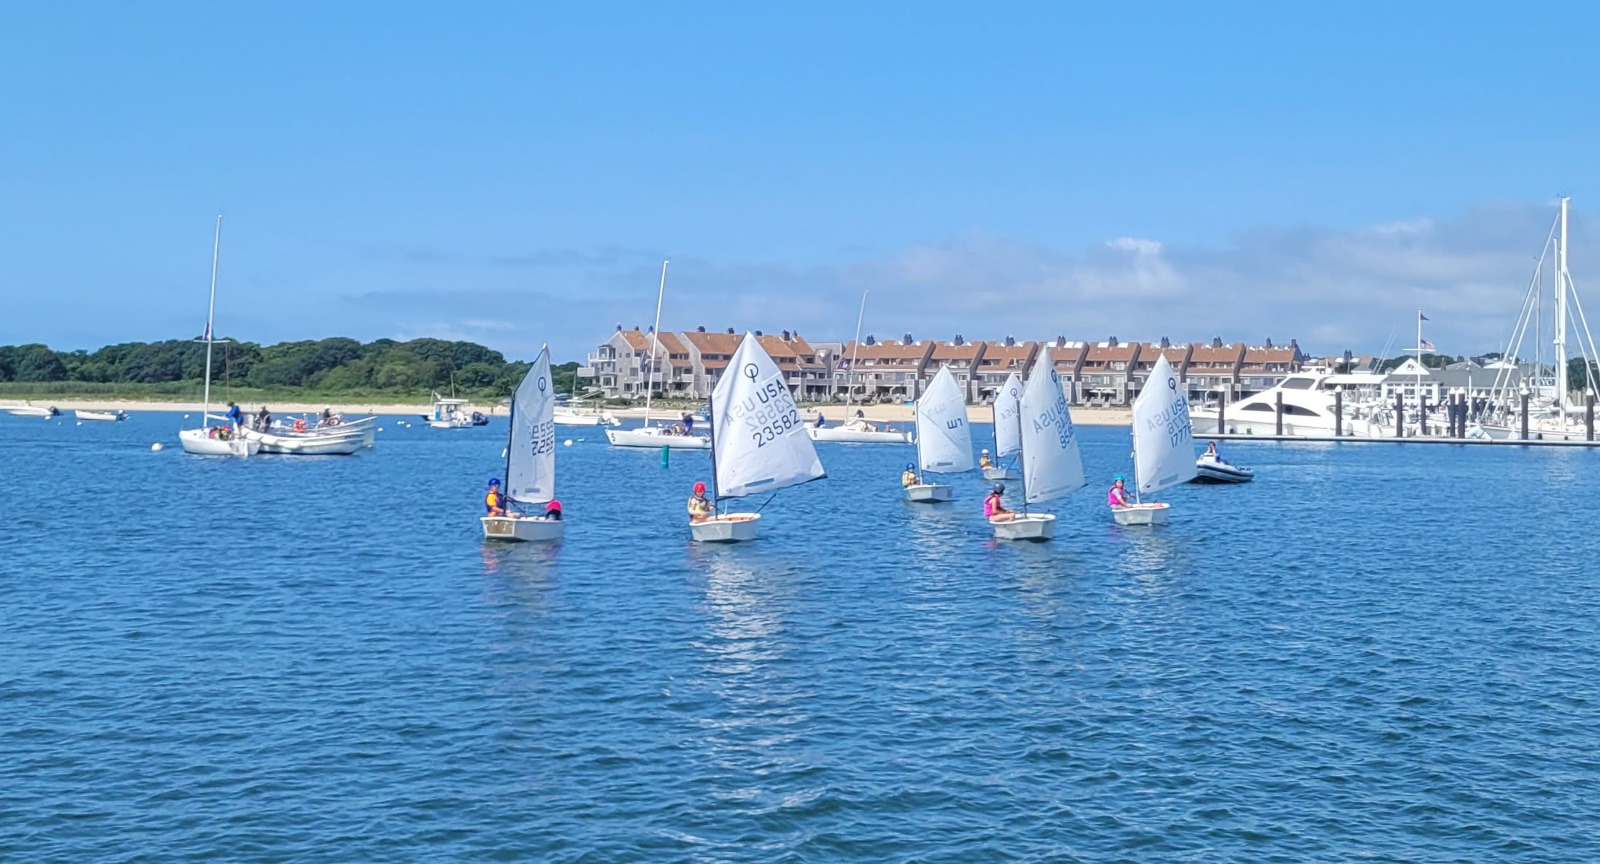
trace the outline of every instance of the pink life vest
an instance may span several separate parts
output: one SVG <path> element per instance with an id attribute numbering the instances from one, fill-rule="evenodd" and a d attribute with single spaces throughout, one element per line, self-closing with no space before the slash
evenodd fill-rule
<path id="1" fill-rule="evenodd" d="M 1001 497 L 999 494 L 992 494 L 985 499 L 984 506 L 984 513 L 985 517 L 990 518 L 994 517 L 998 513 Z"/>
<path id="2" fill-rule="evenodd" d="M 1108 493 L 1108 506 L 1115 507 L 1126 506 L 1127 503 L 1123 491 L 1113 484 Z"/>

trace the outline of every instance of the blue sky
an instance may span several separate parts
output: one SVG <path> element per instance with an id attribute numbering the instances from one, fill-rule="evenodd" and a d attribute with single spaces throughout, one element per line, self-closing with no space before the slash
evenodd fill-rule
<path id="1" fill-rule="evenodd" d="M 61 348 L 194 335 L 202 330 L 213 215 L 225 212 L 218 332 L 258 341 L 330 336 L 471 338 L 526 358 L 544 341 L 574 360 L 619 323 L 649 325 L 660 258 L 673 257 L 664 327 L 794 328 L 813 338 L 848 337 L 862 289 L 872 289 L 866 327 L 881 335 L 996 337 L 1298 339 L 1310 349 L 1376 351 L 1427 307 L 1433 340 L 1452 353 L 1493 348 L 1510 329 L 1559 193 L 1575 197 L 1572 269 L 1582 290 L 1600 247 L 1583 214 L 1599 198 L 1600 116 L 1585 101 L 1600 65 L 1577 37 L 1600 26 L 1600 8 L 1569 2 L 1526 11 L 1505 3 L 1194 4 L 757 4 L 63 3 L 0 5 L 0 101 L 8 118 L 0 142 L 0 343 L 40 340 Z"/>

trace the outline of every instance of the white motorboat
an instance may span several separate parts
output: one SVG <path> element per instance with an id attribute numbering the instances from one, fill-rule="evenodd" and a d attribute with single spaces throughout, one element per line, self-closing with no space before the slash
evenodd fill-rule
<path id="1" fill-rule="evenodd" d="M 59 415 L 59 410 L 53 406 L 34 406 L 29 402 L 25 401 L 19 405 L 9 406 L 5 409 L 8 413 L 14 416 L 33 417 L 48 419 Z"/>
<path id="2" fill-rule="evenodd" d="M 890 424 L 877 424 L 858 417 L 838 426 L 831 427 L 807 425 L 807 434 L 813 441 L 843 443 L 911 444 L 915 442 L 915 437 L 911 431 L 895 431 Z"/>
<path id="3" fill-rule="evenodd" d="M 982 468 L 983 477 L 990 481 L 1016 480 L 1020 476 L 1011 465 L 1002 462 L 1018 453 L 1021 447 L 1021 432 L 1019 423 L 1021 394 L 1023 387 L 1020 377 L 1013 371 L 1007 378 L 991 402 L 992 423 L 996 441 L 993 465 Z"/>
<path id="4" fill-rule="evenodd" d="M 206 358 L 200 428 L 179 430 L 180 443 L 185 452 L 193 455 L 247 457 L 258 453 L 260 444 L 240 436 L 230 418 L 210 415 L 209 394 L 212 376 L 214 338 L 213 331 L 218 266 L 220 247 L 220 229 L 222 217 L 219 213 L 216 222 L 206 328 L 202 340 L 206 346 Z M 221 425 L 210 425 L 213 420 L 220 421 Z"/>
<path id="5" fill-rule="evenodd" d="M 1196 462 L 1196 476 L 1189 482 L 1201 484 L 1233 484 L 1250 482 L 1254 476 L 1252 468 L 1231 465 L 1219 458 L 1202 455 Z"/>
<path id="6" fill-rule="evenodd" d="M 1283 435 L 1298 437 L 1333 437 L 1337 431 L 1348 437 L 1387 437 L 1392 435 L 1392 422 L 1382 405 L 1359 401 L 1357 397 L 1366 398 L 1381 381 L 1381 376 L 1348 374 L 1341 375 L 1319 370 L 1290 374 L 1274 387 L 1225 406 L 1226 429 L 1218 430 L 1219 408 L 1212 405 L 1190 409 L 1192 428 L 1201 434 L 1277 435 L 1277 402 L 1281 393 L 1283 404 Z M 1345 388 L 1348 396 L 1343 403 L 1343 420 L 1339 420 L 1339 402 L 1334 393 Z"/>
<path id="7" fill-rule="evenodd" d="M 581 408 L 574 405 L 556 405 L 553 414 L 553 422 L 558 425 L 593 427 L 603 425 L 620 426 L 622 422 L 608 412 Z"/>
<path id="8" fill-rule="evenodd" d="M 1019 397 L 1017 412 L 1007 419 L 1007 425 L 1015 425 L 1021 474 L 1023 511 L 992 516 L 989 520 L 995 537 L 1002 540 L 1044 542 L 1054 538 L 1055 514 L 1028 513 L 1027 506 L 1058 499 L 1085 485 L 1081 456 L 1063 386 L 1047 346 L 1041 352 Z"/>
<path id="9" fill-rule="evenodd" d="M 436 393 L 429 414 L 421 415 L 430 427 L 441 429 L 457 429 L 488 425 L 488 418 L 480 412 L 470 410 L 470 400 L 443 397 Z"/>
<path id="10" fill-rule="evenodd" d="M 759 513 L 724 513 L 722 500 L 775 491 L 826 477 L 812 441 L 800 431 L 805 428 L 791 392 L 780 371 L 752 333 L 747 333 L 714 387 L 708 412 L 712 431 L 712 482 L 715 507 L 712 518 L 690 523 L 691 538 L 699 542 L 739 542 L 757 539 L 760 524 Z"/>
<path id="11" fill-rule="evenodd" d="M 905 500 L 918 503 L 939 503 L 953 501 L 953 486 L 925 482 L 929 473 L 962 473 L 975 468 L 971 444 L 971 430 L 966 411 L 964 394 L 946 365 L 941 368 L 918 401 L 916 412 L 917 438 L 917 465 L 923 482 L 905 487 Z"/>
<path id="12" fill-rule="evenodd" d="M 91 421 L 108 422 L 123 421 L 128 419 L 128 413 L 122 410 L 110 411 L 101 411 L 82 409 L 78 409 L 74 411 L 76 418 L 81 421 Z"/>
<path id="13" fill-rule="evenodd" d="M 347 422 L 338 417 L 338 422 L 309 425 L 302 418 L 289 425 L 275 424 L 266 429 L 257 429 L 246 426 L 240 430 L 240 435 L 259 444 L 259 452 L 263 454 L 294 455 L 350 455 L 371 447 L 375 441 L 375 417 L 370 416 Z"/>
<path id="14" fill-rule="evenodd" d="M 553 416 L 554 390 L 548 348 L 546 344 L 513 395 L 510 417 L 503 492 L 507 514 L 480 518 L 485 539 L 513 541 L 555 541 L 563 538 L 565 523 L 558 504 L 551 505 L 555 491 L 555 457 L 556 445 Z M 517 509 L 549 504 L 545 513 L 533 515 Z"/>
<path id="15" fill-rule="evenodd" d="M 1132 430 L 1134 453 L 1135 503 L 1111 508 L 1114 521 L 1120 525 L 1147 525 L 1165 523 L 1171 506 L 1166 503 L 1142 502 L 1142 495 L 1155 493 L 1189 481 L 1197 474 L 1186 390 L 1180 386 L 1176 373 L 1164 354 L 1160 354 L 1132 407 Z"/>

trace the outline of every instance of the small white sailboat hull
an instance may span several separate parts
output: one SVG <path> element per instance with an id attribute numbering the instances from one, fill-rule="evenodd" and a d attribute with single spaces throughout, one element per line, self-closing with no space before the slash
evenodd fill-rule
<path id="1" fill-rule="evenodd" d="M 982 469 L 982 473 L 985 480 L 998 481 L 1017 480 L 1020 476 L 1017 472 L 1012 469 L 1004 467 L 990 467 Z"/>
<path id="2" fill-rule="evenodd" d="M 369 446 L 366 432 L 358 429 L 336 434 L 312 433 L 287 434 L 265 433 L 247 429 L 240 432 L 244 437 L 259 444 L 259 452 L 266 454 L 293 455 L 351 455 Z"/>
<path id="3" fill-rule="evenodd" d="M 553 422 L 557 425 L 571 426 L 594 427 L 607 423 L 614 425 L 618 421 L 598 414 L 585 414 L 557 411 L 553 417 Z"/>
<path id="4" fill-rule="evenodd" d="M 248 457 L 259 453 L 260 443 L 241 437 L 233 437 L 225 439 L 210 436 L 207 429 L 187 429 L 179 432 L 180 442 L 185 452 L 193 455 L 214 456 Z"/>
<path id="5" fill-rule="evenodd" d="M 692 539 L 697 542 L 716 543 L 742 542 L 754 540 L 758 535 L 760 515 L 753 513 L 732 513 L 690 524 Z"/>
<path id="6" fill-rule="evenodd" d="M 125 411 L 99 411 L 78 409 L 74 412 L 77 419 L 87 421 L 115 422 L 128 419 Z"/>
<path id="7" fill-rule="evenodd" d="M 514 542 L 549 542 L 562 540 L 564 536 L 565 520 L 560 520 L 513 516 L 486 516 L 481 519 L 485 539 Z"/>
<path id="8" fill-rule="evenodd" d="M 908 431 L 876 431 L 853 429 L 842 426 L 817 428 L 813 426 L 806 429 L 811 440 L 819 442 L 851 443 L 908 444 L 913 443 L 913 434 Z"/>
<path id="9" fill-rule="evenodd" d="M 1144 503 L 1112 508 L 1113 518 L 1117 525 L 1132 526 L 1167 524 L 1170 505 L 1164 502 L 1157 503 Z"/>
<path id="10" fill-rule="evenodd" d="M 905 500 L 916 503 L 945 503 L 953 500 L 953 487 L 948 485 L 932 484 L 919 484 L 905 487 Z"/>
<path id="11" fill-rule="evenodd" d="M 1196 475 L 1190 482 L 1202 484 L 1234 484 L 1250 482 L 1253 478 L 1253 468 L 1235 466 L 1222 461 L 1203 457 L 1196 461 Z"/>
<path id="12" fill-rule="evenodd" d="M 680 435 L 666 434 L 658 427 L 636 429 L 608 429 L 606 433 L 608 440 L 613 446 L 658 449 L 662 447 L 673 449 L 704 450 L 711 448 L 710 437 L 699 435 Z"/>
<path id="13" fill-rule="evenodd" d="M 1056 517 L 1052 514 L 1017 514 L 1013 518 L 1002 520 L 989 520 L 997 540 L 1043 542 L 1053 539 Z"/>

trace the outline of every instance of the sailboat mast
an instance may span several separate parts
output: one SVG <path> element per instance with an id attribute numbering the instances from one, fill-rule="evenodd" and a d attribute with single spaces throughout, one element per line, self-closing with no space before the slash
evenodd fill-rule
<path id="1" fill-rule="evenodd" d="M 505 458 L 502 492 L 509 499 L 509 490 L 511 483 L 511 446 L 514 434 L 514 429 L 516 405 L 516 395 L 514 391 L 508 419 L 508 433 Z"/>
<path id="2" fill-rule="evenodd" d="M 1028 473 L 1025 460 L 1025 445 L 1026 435 L 1021 434 L 1021 424 L 1023 420 L 1021 408 L 1019 403 L 1017 414 L 1017 421 L 1019 426 L 1017 462 L 1021 470 L 1020 481 L 1022 488 L 1022 511 L 1025 516 L 1028 512 L 1028 502 L 1027 479 Z M 997 453 L 998 451 L 998 435 L 997 440 Z"/>
<path id="3" fill-rule="evenodd" d="M 203 388 L 203 397 L 202 428 L 208 425 L 209 405 L 209 393 L 212 374 L 213 348 L 214 337 L 213 330 L 215 299 L 220 243 L 220 228 L 223 214 L 218 214 L 215 229 L 214 238 L 213 259 L 211 273 L 207 323 L 205 331 L 206 355 L 205 378 Z"/>
<path id="4" fill-rule="evenodd" d="M 1416 350 L 1417 370 L 1415 377 L 1416 406 L 1419 428 L 1419 435 L 1426 435 L 1427 418 L 1422 413 L 1422 378 L 1423 362 L 1422 331 L 1423 313 L 1420 307 L 1417 313 L 1417 346 Z"/>
<path id="5" fill-rule="evenodd" d="M 1554 345 L 1556 353 L 1556 390 L 1560 413 L 1561 422 L 1564 428 L 1567 421 L 1567 356 L 1566 345 L 1568 273 L 1567 269 L 1568 231 L 1568 196 L 1560 198 L 1559 243 L 1556 252 Z"/>
<path id="6" fill-rule="evenodd" d="M 707 422 L 711 435 L 710 457 L 712 481 L 712 493 L 714 509 L 714 514 L 720 516 L 720 492 L 717 480 L 717 445 L 721 437 L 717 433 L 715 427 L 714 386 L 713 392 L 707 402 Z M 727 374 L 726 367 L 723 374 Z"/>
<path id="7" fill-rule="evenodd" d="M 646 410 L 644 427 L 648 429 L 650 425 L 651 415 L 651 402 L 659 342 L 659 333 L 662 305 L 664 297 L 664 286 L 667 269 L 670 259 L 665 259 L 663 262 L 658 291 L 658 301 L 652 333 L 652 346 L 649 359 L 651 372 L 647 377 Z"/>
<path id="8" fill-rule="evenodd" d="M 858 313 L 858 318 L 854 341 L 852 345 L 852 354 L 850 362 L 850 368 L 847 374 L 847 391 L 846 422 L 848 422 L 848 416 L 853 398 L 853 380 L 855 372 L 856 360 L 860 344 L 860 337 L 864 315 L 864 309 L 868 291 L 864 290 Z"/>

